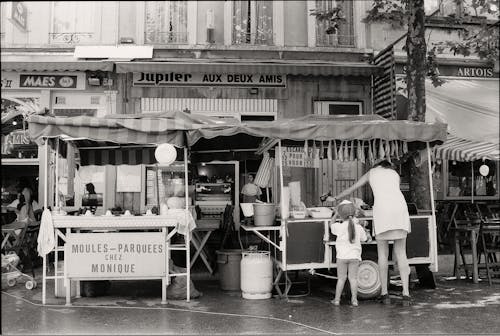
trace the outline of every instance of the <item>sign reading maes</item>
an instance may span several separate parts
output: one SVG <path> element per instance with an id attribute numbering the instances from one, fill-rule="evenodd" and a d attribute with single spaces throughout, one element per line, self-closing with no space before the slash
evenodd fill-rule
<path id="1" fill-rule="evenodd" d="M 160 73 L 149 73 L 141 72 L 133 74 L 133 86 L 149 86 L 156 87 L 179 86 L 217 86 L 240 87 L 286 87 L 286 75 L 276 74 L 250 74 L 228 73 L 178 73 L 174 72 Z"/>
<path id="2" fill-rule="evenodd" d="M 164 277 L 166 273 L 166 260 L 165 233 L 159 232 L 144 232 L 134 233 L 120 232 L 118 233 L 77 233 L 68 236 L 65 246 L 66 266 L 69 278 L 102 278 L 106 279 L 119 278 L 147 278 Z"/>

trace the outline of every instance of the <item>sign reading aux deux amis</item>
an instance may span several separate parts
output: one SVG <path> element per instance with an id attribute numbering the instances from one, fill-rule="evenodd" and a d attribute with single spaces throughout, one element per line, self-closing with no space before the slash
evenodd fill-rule
<path id="1" fill-rule="evenodd" d="M 133 74 L 133 86 L 159 87 L 174 86 L 216 86 L 249 87 L 286 87 L 286 76 L 278 74 L 250 74 L 228 73 L 178 73 L 174 72 L 158 73 L 149 73 L 142 72 Z"/>
<path id="2" fill-rule="evenodd" d="M 161 232 L 141 232 L 135 233 L 125 232 L 117 233 L 79 233 L 68 235 L 65 247 L 66 266 L 68 277 L 73 278 L 146 278 L 163 277 L 166 273 L 166 234 Z"/>

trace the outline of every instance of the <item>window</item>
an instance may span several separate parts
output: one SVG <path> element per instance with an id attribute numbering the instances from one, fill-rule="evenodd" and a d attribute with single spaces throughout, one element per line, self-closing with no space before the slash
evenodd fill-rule
<path id="1" fill-rule="evenodd" d="M 170 44 L 184 44 L 188 42 L 188 9 L 187 7 L 188 1 L 147 1 L 145 4 L 145 43 Z"/>
<path id="2" fill-rule="evenodd" d="M 90 1 L 54 1 L 52 6 L 52 31 L 50 34 L 50 43 L 67 43 L 69 44 L 90 43 L 95 41 L 97 37 L 96 27 L 97 7 L 96 2 Z"/>
<path id="3" fill-rule="evenodd" d="M 329 10 L 335 7 L 341 7 L 342 16 L 346 19 L 339 22 L 339 27 L 336 33 L 332 34 L 327 34 L 328 22 L 316 20 L 316 46 L 335 46 L 354 47 L 355 43 L 354 42 L 355 38 L 354 34 L 353 13 L 353 1 L 341 0 L 315 0 L 315 8 L 322 10 Z"/>
<path id="4" fill-rule="evenodd" d="M 455 0 L 426 0 L 424 5 L 426 14 L 429 15 L 433 14 L 436 10 L 440 11 L 433 16 L 438 16 L 466 17 L 464 16 L 476 17 L 483 16 L 491 20 L 498 20 L 496 13 L 488 13 L 488 9 L 481 6 L 476 6 L 478 2 L 474 0 L 464 0 L 464 2 L 458 2 Z M 493 11 L 494 8 L 489 8 Z"/>
<path id="5" fill-rule="evenodd" d="M 232 11 L 232 44 L 274 45 L 273 19 L 273 1 L 234 1 Z"/>
<path id="6" fill-rule="evenodd" d="M 316 114 L 325 115 L 362 115 L 362 102 L 355 102 L 333 101 L 318 101 L 314 102 L 315 112 Z"/>

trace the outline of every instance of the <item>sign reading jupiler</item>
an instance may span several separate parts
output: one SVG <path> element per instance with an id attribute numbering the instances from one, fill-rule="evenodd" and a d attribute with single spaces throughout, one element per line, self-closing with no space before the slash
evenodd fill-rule
<path id="1" fill-rule="evenodd" d="M 117 233 L 78 233 L 69 235 L 65 246 L 66 266 L 69 278 L 140 278 L 163 277 L 166 273 L 166 257 L 165 234 L 161 232 L 142 232 L 138 233 L 124 232 Z"/>
<path id="2" fill-rule="evenodd" d="M 185 86 L 217 86 L 240 87 L 286 87 L 286 75 L 276 74 L 250 74 L 228 73 L 181 73 L 183 72 L 149 73 L 141 72 L 133 74 L 133 86 L 152 87 Z"/>

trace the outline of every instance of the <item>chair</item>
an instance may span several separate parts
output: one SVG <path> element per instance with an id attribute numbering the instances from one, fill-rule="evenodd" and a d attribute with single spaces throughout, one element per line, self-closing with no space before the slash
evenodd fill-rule
<path id="1" fill-rule="evenodd" d="M 500 276 L 500 263 L 496 253 L 500 253 L 500 219 L 485 219 L 481 224 L 479 234 L 480 239 L 478 248 L 479 254 L 479 261 L 483 255 L 484 257 L 484 267 L 482 263 L 479 267 L 485 268 L 489 286 L 494 282 L 499 282 L 494 278 Z"/>
<path id="2" fill-rule="evenodd" d="M 221 230 L 223 234 L 220 244 L 220 250 L 224 249 L 227 239 L 234 233 L 232 232 L 236 232 L 235 225 L 233 217 L 233 213 L 234 207 L 235 206 L 227 204 L 225 208 L 223 215 L 221 226 Z"/>

